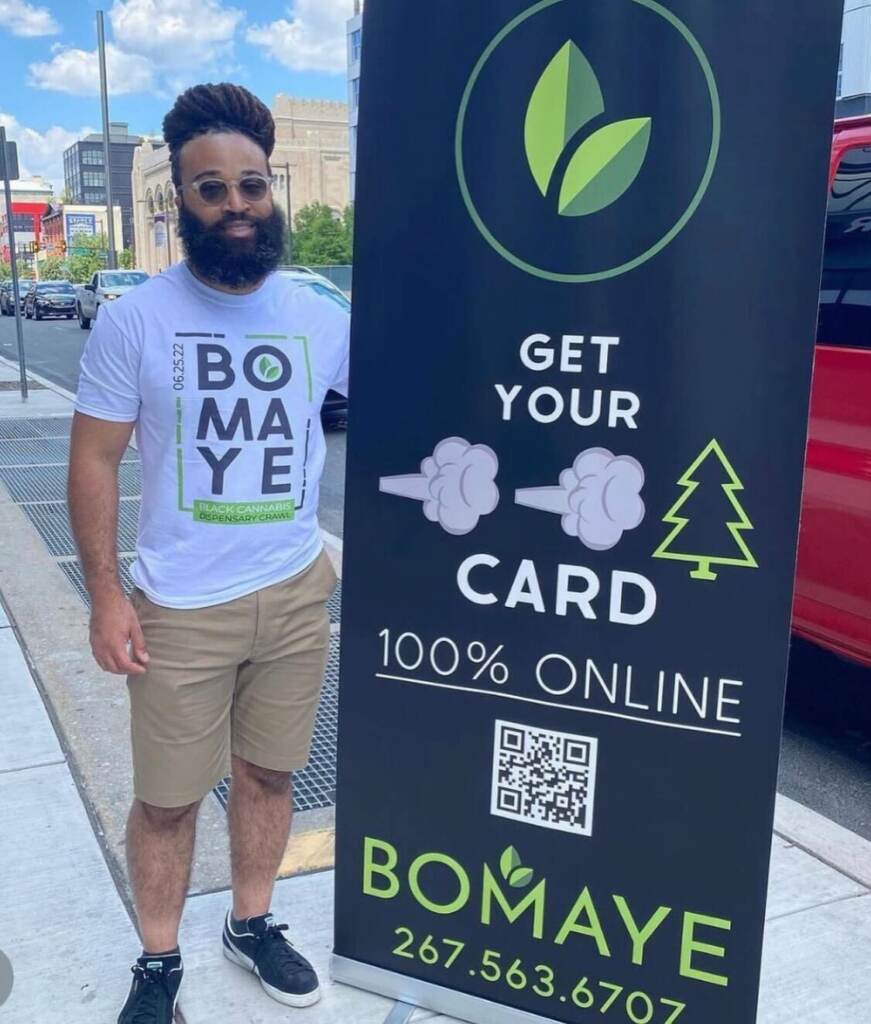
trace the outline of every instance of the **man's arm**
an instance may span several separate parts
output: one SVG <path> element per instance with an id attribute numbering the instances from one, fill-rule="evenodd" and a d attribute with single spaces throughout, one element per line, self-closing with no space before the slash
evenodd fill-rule
<path id="1" fill-rule="evenodd" d="M 77 412 L 74 417 L 71 438 L 68 497 L 71 522 L 92 607 L 90 633 L 93 655 L 102 669 L 119 674 L 143 674 L 148 659 L 143 636 L 135 611 L 125 595 L 119 579 L 117 555 L 118 497 L 118 468 L 134 427 L 133 423 L 102 420 Z"/>

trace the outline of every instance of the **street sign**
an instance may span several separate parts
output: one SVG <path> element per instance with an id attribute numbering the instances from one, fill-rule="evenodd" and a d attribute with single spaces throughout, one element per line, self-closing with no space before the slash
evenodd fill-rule
<path id="1" fill-rule="evenodd" d="M 435 5 L 369 0 L 365 15 L 347 485 L 337 811 L 335 978 L 479 1024 L 612 1020 L 626 1024 L 750 1024 L 755 1021 L 817 305 L 842 3 L 838 0 L 798 0 L 777 24 L 777 45 L 753 0 L 539 0 L 445 0 Z"/>
<path id="2" fill-rule="evenodd" d="M 65 213 L 66 229 L 66 234 L 67 240 L 71 242 L 78 235 L 92 236 L 96 235 L 96 214 L 69 213 Z"/>
<path id="3" fill-rule="evenodd" d="M 0 180 L 8 180 L 10 181 L 19 179 L 19 168 L 17 150 L 17 144 L 14 142 L 6 141 L 5 148 L 0 145 Z"/>

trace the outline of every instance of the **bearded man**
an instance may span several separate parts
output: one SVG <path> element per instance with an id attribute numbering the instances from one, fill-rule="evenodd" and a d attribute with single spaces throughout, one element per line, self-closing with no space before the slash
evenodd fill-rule
<path id="1" fill-rule="evenodd" d="M 328 599 L 336 577 L 323 547 L 316 516 L 319 482 L 326 455 L 319 409 L 329 388 L 347 394 L 349 319 L 347 312 L 315 289 L 274 272 L 284 251 L 285 221 L 273 202 L 270 164 L 276 129 L 268 108 L 243 87 L 226 84 L 195 86 L 180 96 L 164 122 L 186 259 L 101 309 L 83 354 L 72 437 L 68 504 L 92 605 L 90 634 L 94 657 L 103 670 L 128 676 L 135 797 L 128 821 L 126 851 L 143 950 L 118 1024 L 171 1024 L 183 970 L 178 931 L 189 881 L 199 803 L 230 769 L 232 780 L 228 817 L 231 843 L 232 901 L 224 921 L 222 941 L 226 957 L 257 976 L 267 995 L 289 1006 L 304 1007 L 319 999 L 318 976 L 270 913 L 274 882 L 288 839 L 291 817 L 291 773 L 306 764 L 329 645 Z M 132 596 L 122 590 L 117 564 L 118 468 L 135 426 L 142 469 L 142 498 Z"/>

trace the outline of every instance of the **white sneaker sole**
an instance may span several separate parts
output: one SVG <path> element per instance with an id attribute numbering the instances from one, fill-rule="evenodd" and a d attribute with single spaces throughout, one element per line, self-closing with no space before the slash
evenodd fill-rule
<path id="1" fill-rule="evenodd" d="M 319 987 L 309 993 L 297 995 L 284 992 L 272 986 L 260 977 L 258 969 L 252 960 L 238 950 L 229 948 L 222 940 L 222 950 L 226 958 L 256 976 L 266 994 L 276 1001 L 284 1005 L 296 1008 L 304 1008 L 316 1004 L 320 999 L 321 995 Z"/>

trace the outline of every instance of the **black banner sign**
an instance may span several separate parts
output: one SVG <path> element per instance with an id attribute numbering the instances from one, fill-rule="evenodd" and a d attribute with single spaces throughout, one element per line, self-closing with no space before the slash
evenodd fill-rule
<path id="1" fill-rule="evenodd" d="M 840 18 L 840 0 L 797 0 L 788 11 L 746 0 L 540 0 L 445 0 L 427 5 L 369 0 L 365 15 L 348 468 L 337 834 L 335 978 L 477 1022 L 613 1020 L 622 1024 L 750 1024 L 755 1020 L 821 258 Z"/>

